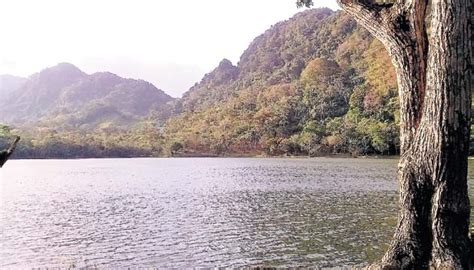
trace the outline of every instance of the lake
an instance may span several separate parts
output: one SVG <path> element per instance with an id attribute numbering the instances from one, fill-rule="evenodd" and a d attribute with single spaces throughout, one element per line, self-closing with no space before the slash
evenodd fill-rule
<path id="1" fill-rule="evenodd" d="M 183 159 L 112 159 L 90 160 L 11 160 L 1 171 L 0 196 L 0 268 L 59 267 L 98 267 L 103 268 L 146 267 L 229 267 L 252 266 L 297 267 L 313 266 L 322 267 L 365 264 L 380 258 L 393 233 L 397 214 L 397 184 L 395 179 L 397 159 L 353 159 L 319 158 L 315 159 L 205 158 Z"/>

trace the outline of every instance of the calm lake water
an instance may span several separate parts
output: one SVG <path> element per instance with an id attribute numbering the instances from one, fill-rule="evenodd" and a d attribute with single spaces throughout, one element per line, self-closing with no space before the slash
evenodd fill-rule
<path id="1" fill-rule="evenodd" d="M 282 267 L 311 266 L 323 267 L 364 264 L 381 256 L 394 230 L 397 208 L 396 160 L 359 159 L 134 159 L 11 161 L 1 171 L 0 196 L 0 268 L 60 267 L 203 267 L 278 266 Z"/>

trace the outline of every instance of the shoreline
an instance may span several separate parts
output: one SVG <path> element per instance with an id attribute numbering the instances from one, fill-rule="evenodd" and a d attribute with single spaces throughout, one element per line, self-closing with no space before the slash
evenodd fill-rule
<path id="1" fill-rule="evenodd" d="M 76 160 L 99 159 L 183 159 L 206 158 L 214 158 L 218 159 L 233 158 L 241 158 L 270 159 L 317 159 L 321 158 L 336 159 L 397 159 L 401 156 L 393 155 L 375 155 L 357 156 L 353 156 L 349 154 L 335 154 L 315 156 L 309 156 L 299 155 L 295 156 L 289 155 L 272 156 L 264 155 L 221 155 L 223 156 L 215 155 L 207 155 L 201 154 L 199 155 L 188 155 L 166 156 L 150 156 L 112 157 L 79 157 L 71 158 L 51 157 L 41 158 L 29 157 L 25 158 L 21 157 L 20 158 L 16 157 L 11 158 L 10 160 Z M 474 159 L 474 155 L 473 157 L 469 157 L 469 159 Z"/>
<path id="2" fill-rule="evenodd" d="M 9 160 L 73 160 L 96 159 L 155 159 L 153 158 L 161 159 L 170 158 L 168 159 L 205 158 L 246 158 L 279 159 L 316 159 L 320 158 L 349 159 L 398 159 L 401 157 L 398 155 L 369 155 L 353 156 L 350 154 L 334 154 L 313 156 L 301 155 L 281 155 L 277 156 L 263 155 L 247 155 L 243 154 L 227 155 L 199 154 L 182 154 L 184 155 L 168 156 L 141 156 L 119 157 L 109 156 L 111 157 L 76 157 L 72 158 L 50 157 L 13 157 Z M 474 160 L 474 156 L 469 156 L 467 160 Z"/>

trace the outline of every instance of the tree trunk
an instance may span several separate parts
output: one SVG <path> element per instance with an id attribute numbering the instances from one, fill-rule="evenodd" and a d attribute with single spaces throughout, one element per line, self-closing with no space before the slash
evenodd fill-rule
<path id="1" fill-rule="evenodd" d="M 433 243 L 432 262 L 438 268 L 472 269 L 473 265 L 469 265 L 469 258 L 473 251 L 468 237 L 469 229 L 470 208 L 467 183 L 467 157 L 469 153 L 471 96 L 471 60 L 472 56 L 471 31 L 470 21 L 472 14 L 471 0 L 433 0 L 431 43 L 428 68 L 427 105 L 424 110 L 424 129 L 421 133 L 433 132 L 431 144 L 430 171 L 434 188 L 433 202 L 431 214 L 433 235 Z"/>
<path id="2" fill-rule="evenodd" d="M 469 226 L 470 208 L 467 185 L 467 159 L 469 147 L 471 92 L 471 62 L 472 58 L 471 29 L 472 9 L 471 0 L 433 0 L 431 14 L 431 37 L 427 39 L 426 22 L 428 0 L 399 0 L 393 4 L 380 4 L 367 0 L 338 0 L 340 5 L 385 45 L 396 68 L 400 99 L 401 125 L 401 154 L 398 177 L 400 184 L 400 207 L 399 220 L 394 237 L 389 249 L 379 264 L 370 267 L 376 269 L 474 269 L 470 261 L 474 256 L 474 251 L 468 232 Z"/>

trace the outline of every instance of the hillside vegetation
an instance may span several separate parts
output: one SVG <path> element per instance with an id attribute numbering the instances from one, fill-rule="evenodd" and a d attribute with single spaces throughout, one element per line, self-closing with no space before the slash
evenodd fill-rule
<path id="1" fill-rule="evenodd" d="M 177 154 L 191 155 L 198 154 L 221 155 L 324 155 L 334 153 L 350 153 L 355 155 L 376 154 L 398 154 L 398 103 L 395 73 L 388 56 L 382 45 L 345 14 L 327 9 L 315 9 L 300 13 L 289 20 L 277 24 L 253 41 L 243 54 L 237 66 L 224 59 L 217 68 L 205 76 L 200 83 L 191 88 L 175 105 L 175 109 L 181 113 L 167 122 L 164 137 L 169 146 L 179 150 Z"/>

